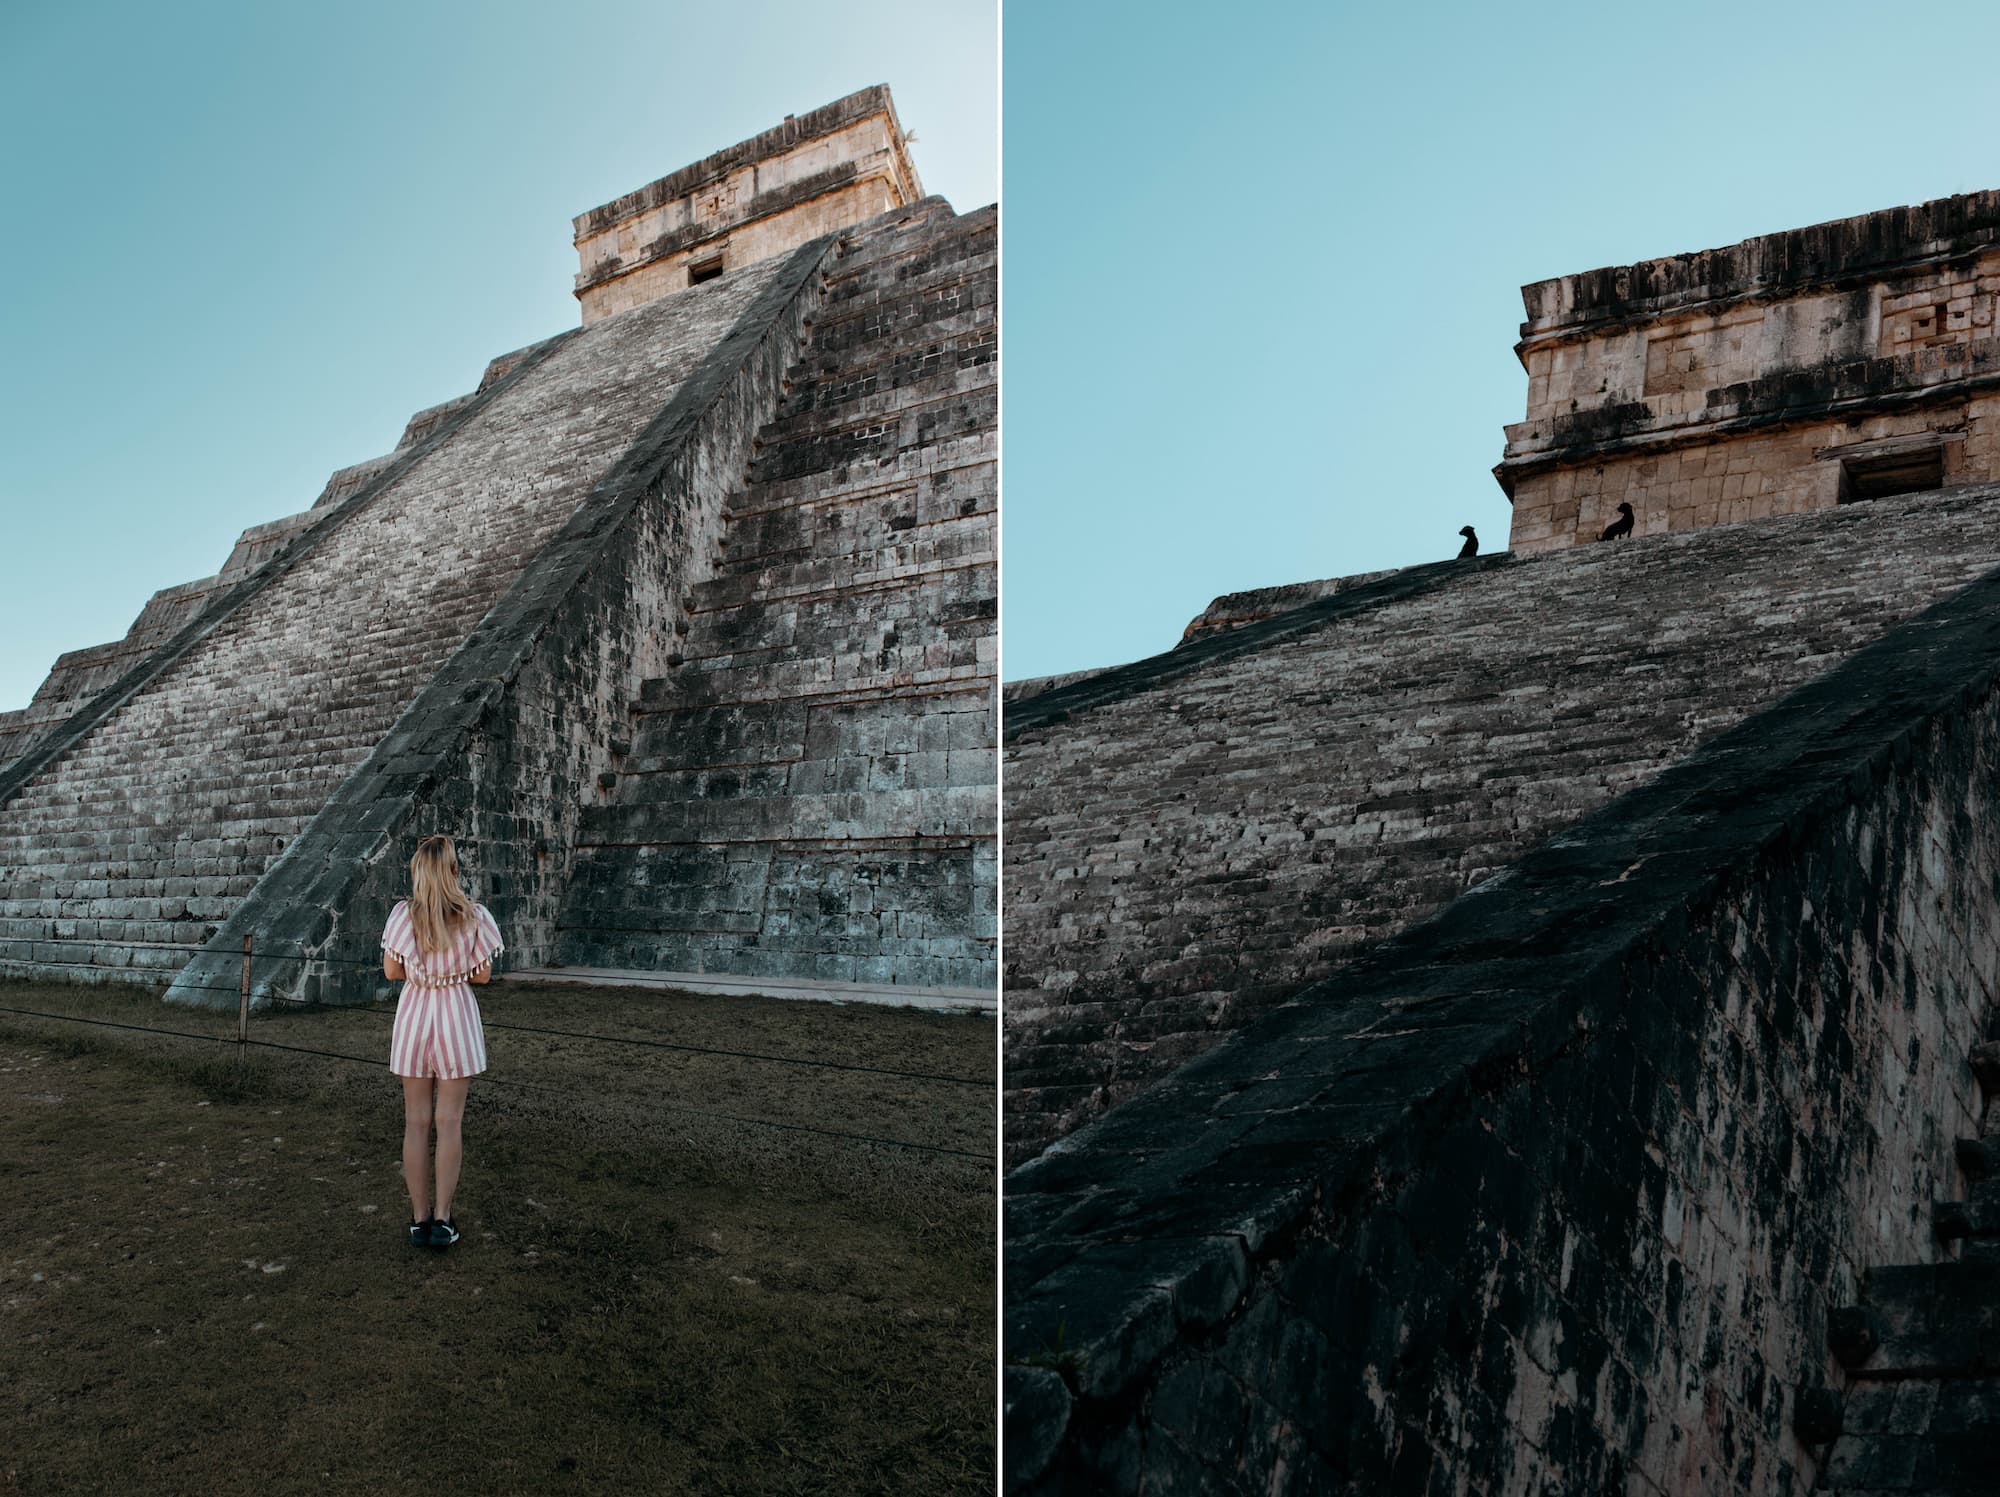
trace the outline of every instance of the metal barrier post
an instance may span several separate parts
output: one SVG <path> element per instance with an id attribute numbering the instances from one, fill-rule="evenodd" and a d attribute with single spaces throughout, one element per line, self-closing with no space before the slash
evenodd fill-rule
<path id="1" fill-rule="evenodd" d="M 247 933 L 243 939 L 243 954 L 241 967 L 238 1042 L 240 1063 L 247 1052 L 247 1031 L 249 1007 L 252 955 L 252 938 Z"/>

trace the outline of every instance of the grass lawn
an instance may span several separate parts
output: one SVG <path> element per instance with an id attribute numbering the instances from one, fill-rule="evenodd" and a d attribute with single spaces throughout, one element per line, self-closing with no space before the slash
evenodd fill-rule
<path id="1" fill-rule="evenodd" d="M 129 1032 L 0 1015 L 0 1493 L 987 1493 L 996 1489 L 993 1164 L 722 1120 L 723 1113 L 992 1154 L 995 1089 L 489 1030 L 490 1077 L 473 1082 L 456 1216 L 465 1240 L 440 1256 L 404 1244 L 399 1085 L 384 1067 Z M 499 983 L 480 993 L 487 1020 L 980 1078 L 994 1073 L 994 1020 L 852 1006 Z M 208 1034 L 233 1034 L 235 1017 L 169 1009 L 144 993 L 0 983 L 0 1004 Z M 252 1036 L 376 1059 L 386 1057 L 386 1011 L 259 1013 Z"/>

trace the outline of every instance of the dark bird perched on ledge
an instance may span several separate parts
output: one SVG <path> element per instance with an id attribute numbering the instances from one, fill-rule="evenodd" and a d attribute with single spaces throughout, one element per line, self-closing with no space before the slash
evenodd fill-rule
<path id="1" fill-rule="evenodd" d="M 1474 528 L 1469 525 L 1460 528 L 1459 534 L 1465 537 L 1464 543 L 1458 554 L 1458 560 L 1473 557 L 1478 554 L 1478 542 Z"/>
<path id="2" fill-rule="evenodd" d="M 1605 528 L 1599 538 L 1603 541 L 1609 541 L 1630 536 L 1634 527 L 1634 512 L 1629 502 L 1622 502 L 1617 506 L 1620 517 Z"/>

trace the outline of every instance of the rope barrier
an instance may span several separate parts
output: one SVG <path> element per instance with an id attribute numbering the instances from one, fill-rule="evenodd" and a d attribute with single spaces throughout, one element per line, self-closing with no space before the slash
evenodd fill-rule
<path id="1" fill-rule="evenodd" d="M 855 1072 L 976 1087 L 993 1087 L 994 1078 L 962 1076 L 822 1060 L 634 1037 L 604 1035 L 517 1024 L 482 1017 L 483 1028 L 604 1043 L 625 1045 L 812 1068 Z M 365 1005 L 340 1005 L 266 994 L 262 1002 L 334 1014 L 352 1014 L 394 1019 L 394 1010 Z M 375 964 L 360 963 L 350 959 L 262 953 L 253 958 L 257 961 L 321 962 L 380 970 Z M 239 993 L 239 985 L 192 982 L 183 984 L 183 990 Z"/>
<path id="2" fill-rule="evenodd" d="M 0 1005 L 0 1012 L 59 1023 L 74 1023 L 146 1034 L 235 1045 L 241 1058 L 251 1046 L 370 1066 L 383 1066 L 383 1060 L 250 1037 L 248 1031 L 252 970 L 254 961 L 315 961 L 380 970 L 372 964 L 347 959 L 285 954 L 254 954 L 246 936 L 238 984 L 191 983 L 186 986 L 205 992 L 236 992 L 240 1003 L 236 1035 L 206 1034 Z M 485 1027 L 551 1037 L 709 1055 L 742 1060 L 978 1086 L 994 1084 L 982 1079 L 693 1045 L 677 1042 L 591 1034 L 481 1019 Z M 715 1111 L 654 1097 L 653 1105 L 712 1120 L 993 1163 L 997 1156 L 962 1149 Z M 266 995 L 268 1003 L 331 1012 L 394 1018 L 394 1012 L 371 1007 L 338 1005 Z M 484 1085 L 557 1096 L 568 1095 L 557 1088 L 500 1077 L 483 1076 Z"/>

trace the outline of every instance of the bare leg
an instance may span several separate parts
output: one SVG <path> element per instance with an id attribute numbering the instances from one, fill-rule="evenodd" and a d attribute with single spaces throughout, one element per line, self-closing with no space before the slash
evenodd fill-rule
<path id="1" fill-rule="evenodd" d="M 403 1139 L 403 1167 L 412 1209 L 412 1221 L 421 1222 L 429 1218 L 430 1134 L 433 1116 L 432 1080 L 427 1078 L 402 1077 L 405 1102 L 405 1127 Z M 452 1172 L 456 1174 L 456 1156 Z"/>
<path id="2" fill-rule="evenodd" d="M 437 1217 L 449 1219 L 462 1159 L 462 1118 L 471 1078 L 444 1079 L 437 1080 L 436 1117 L 437 1141 L 436 1151 Z"/>

